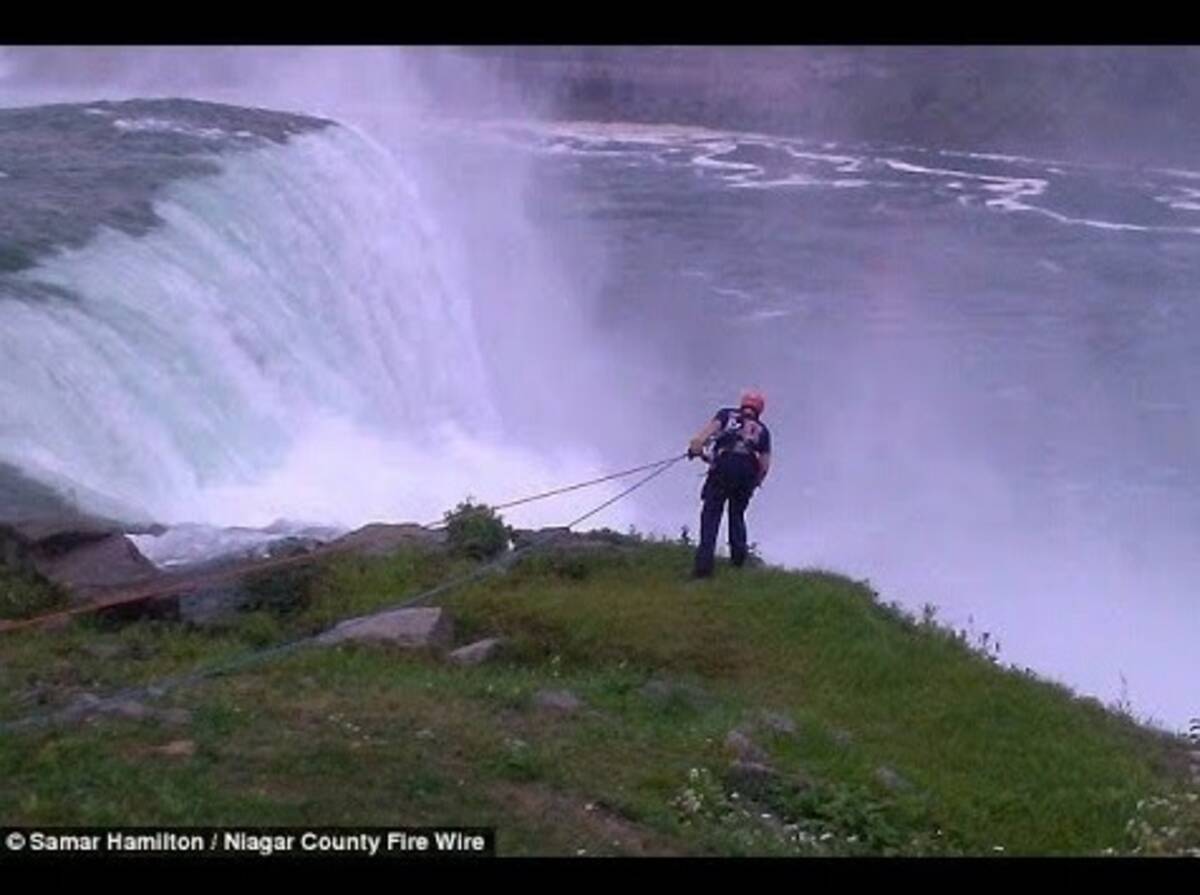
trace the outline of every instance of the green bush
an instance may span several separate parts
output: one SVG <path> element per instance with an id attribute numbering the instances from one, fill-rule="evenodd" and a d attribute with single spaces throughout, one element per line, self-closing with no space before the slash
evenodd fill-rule
<path id="1" fill-rule="evenodd" d="M 512 532 L 496 512 L 486 505 L 473 503 L 469 497 L 452 511 L 445 514 L 447 533 L 450 546 L 454 552 L 477 560 L 490 559 L 507 549 Z"/>

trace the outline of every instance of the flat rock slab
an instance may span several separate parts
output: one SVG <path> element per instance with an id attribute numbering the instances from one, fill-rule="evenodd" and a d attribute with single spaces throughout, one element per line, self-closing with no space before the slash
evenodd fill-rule
<path id="1" fill-rule="evenodd" d="M 419 607 L 398 609 L 348 620 L 337 625 L 317 638 L 318 644 L 329 645 L 346 642 L 381 642 L 403 648 L 418 649 L 424 648 L 437 649 L 447 649 L 453 642 L 454 630 L 452 617 L 444 610 L 436 607 Z"/>
<path id="2" fill-rule="evenodd" d="M 88 597 L 100 590 L 143 582 L 159 577 L 161 572 L 138 551 L 134 544 L 122 534 L 106 534 L 94 539 L 67 541 L 53 547 L 44 541 L 32 549 L 30 554 L 34 567 L 45 578 L 67 589 L 76 597 Z"/>
<path id="3" fill-rule="evenodd" d="M 451 662 L 465 666 L 474 666 L 484 663 L 497 657 L 503 649 L 505 642 L 503 638 L 487 638 L 459 648 L 449 653 L 447 657 Z"/>
<path id="4" fill-rule="evenodd" d="M 638 691 L 640 695 L 650 701 L 664 706 L 674 703 L 683 705 L 696 711 L 701 711 L 710 706 L 714 700 L 701 688 L 691 684 L 675 682 L 662 679 L 653 679 L 642 686 Z"/>
<path id="5" fill-rule="evenodd" d="M 580 699 L 568 691 L 560 691 L 542 690 L 534 694 L 533 702 L 536 707 L 564 714 L 571 714 L 576 712 L 584 705 Z"/>

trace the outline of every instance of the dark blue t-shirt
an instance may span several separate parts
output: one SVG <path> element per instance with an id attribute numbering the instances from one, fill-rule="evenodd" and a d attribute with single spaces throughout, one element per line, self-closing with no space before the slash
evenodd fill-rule
<path id="1" fill-rule="evenodd" d="M 713 419 L 721 426 L 714 438 L 714 453 L 719 454 L 728 451 L 758 454 L 771 453 L 771 438 L 768 428 L 750 415 L 743 416 L 739 408 L 721 408 Z"/>

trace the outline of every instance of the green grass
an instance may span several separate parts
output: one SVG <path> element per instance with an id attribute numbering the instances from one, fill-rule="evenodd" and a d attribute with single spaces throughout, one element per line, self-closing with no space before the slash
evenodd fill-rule
<path id="1" fill-rule="evenodd" d="M 1001 668 L 944 631 L 882 606 L 867 587 L 833 574 L 772 569 L 722 570 L 712 582 L 688 584 L 689 551 L 673 544 L 583 554 L 544 554 L 446 596 L 462 641 L 500 633 L 511 642 L 502 662 L 468 670 L 376 646 L 307 650 L 172 694 L 166 701 L 193 711 L 188 726 L 105 718 L 67 727 L 0 734 L 0 824 L 453 824 L 495 826 L 501 854 L 995 854 L 1178 853 L 1197 846 L 1196 808 L 1179 780 L 1184 744 L 1029 675 Z M 79 692 L 108 693 L 323 629 L 342 618 L 391 604 L 473 567 L 469 560 L 411 551 L 380 559 L 340 558 L 311 571 L 256 583 L 260 606 L 228 627 L 198 631 L 159 621 L 112 628 L 91 620 L 54 632 L 17 632 L 0 637 L 0 719 L 63 705 Z M 725 736 L 739 725 L 766 751 L 782 778 L 748 795 L 726 782 Z M 531 698 L 540 689 L 570 689 L 586 708 L 566 718 L 537 708 Z M 641 691 L 652 678 L 690 686 L 697 696 L 655 700 Z M 753 726 L 764 709 L 788 716 L 797 726 L 793 736 Z M 191 756 L 169 756 L 155 750 L 181 738 L 195 744 Z M 879 779 L 881 765 L 894 770 L 911 785 L 892 791 Z"/>
<path id="2" fill-rule="evenodd" d="M 66 593 L 32 572 L 11 568 L 0 561 L 0 619 L 16 619 L 25 618 L 66 608 L 69 601 Z"/>

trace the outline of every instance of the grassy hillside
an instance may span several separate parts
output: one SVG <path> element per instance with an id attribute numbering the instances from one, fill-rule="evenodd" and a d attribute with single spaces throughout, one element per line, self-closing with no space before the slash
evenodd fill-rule
<path id="1" fill-rule="evenodd" d="M 1186 780 L 1186 745 L 1029 675 L 1004 669 L 944 630 L 882 605 L 868 587 L 836 575 L 765 568 L 720 571 L 710 582 L 688 582 L 689 550 L 677 544 L 646 543 L 597 551 L 545 553 L 445 597 L 458 626 L 457 642 L 501 634 L 509 643 L 501 659 L 472 669 L 385 647 L 344 646 L 309 649 L 171 694 L 153 707 L 187 711 L 141 717 L 102 717 L 64 727 L 0 732 L 0 824 L 456 824 L 496 826 L 500 854 L 1035 854 L 1182 853 L 1200 846 L 1200 810 Z M 107 627 L 93 620 L 55 631 L 11 633 L 0 637 L 0 719 L 8 720 L 228 658 L 391 603 L 473 565 L 445 554 L 408 551 L 381 558 L 342 557 L 259 584 L 264 607 L 223 628 L 193 629 L 162 621 Z M 578 708 L 552 708 L 545 691 L 565 691 L 580 700 Z"/>

